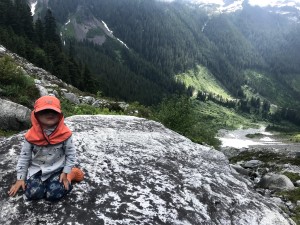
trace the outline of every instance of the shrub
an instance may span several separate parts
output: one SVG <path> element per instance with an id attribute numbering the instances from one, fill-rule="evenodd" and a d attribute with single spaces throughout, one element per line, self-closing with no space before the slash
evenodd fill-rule
<path id="1" fill-rule="evenodd" d="M 287 171 L 282 174 L 286 175 L 292 182 L 295 182 L 299 180 L 300 180 L 300 175 L 297 173 L 287 172 Z"/>
<path id="2" fill-rule="evenodd" d="M 159 108 L 153 118 L 159 121 L 169 128 L 183 135 L 186 135 L 194 124 L 193 117 L 193 110 L 191 100 L 186 96 L 179 96 L 175 95 L 168 98 L 165 98 L 160 105 Z"/>
<path id="3" fill-rule="evenodd" d="M 203 144 L 204 143 L 214 146 L 216 149 L 221 144 L 219 140 L 215 138 L 216 134 L 216 131 L 208 126 L 207 125 L 207 120 L 199 118 L 196 113 L 195 105 L 194 105 L 192 100 L 187 96 L 181 96 L 175 95 L 164 99 L 156 111 L 154 112 L 153 119 L 159 121 L 167 127 L 189 138 L 194 142 Z"/>
<path id="4" fill-rule="evenodd" d="M 110 112 L 108 108 L 97 108 L 93 106 L 85 104 L 80 104 L 78 105 L 70 103 L 68 100 L 62 100 L 61 102 L 62 112 L 63 112 L 65 117 L 68 117 L 74 115 L 90 115 L 105 114 L 103 115 L 112 114 L 122 114 L 119 112 L 120 113 L 116 113 Z"/>
<path id="5" fill-rule="evenodd" d="M 17 131 L 5 130 L 0 129 L 0 137 L 8 137 L 13 135 L 17 133 Z"/>
<path id="6" fill-rule="evenodd" d="M 33 101 L 39 96 L 39 92 L 35 86 L 33 78 L 25 75 L 21 68 L 16 65 L 12 58 L 6 56 L 1 58 L 0 59 L 0 87 L 1 91 L 0 93 L 0 97 L 4 97 L 12 101 L 26 106 L 32 109 Z"/>

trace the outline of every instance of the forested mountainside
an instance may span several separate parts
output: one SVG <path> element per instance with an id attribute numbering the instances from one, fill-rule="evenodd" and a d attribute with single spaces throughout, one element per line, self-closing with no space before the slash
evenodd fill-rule
<path id="1" fill-rule="evenodd" d="M 245 0 L 242 9 L 229 13 L 214 13 L 201 6 L 179 1 L 165 2 L 153 0 L 84 0 L 50 0 L 46 1 L 2 0 L 0 6 L 0 42 L 9 49 L 27 58 L 35 64 L 48 70 L 60 78 L 83 90 L 128 101 L 137 101 L 145 105 L 155 105 L 161 102 L 164 97 L 176 93 L 180 95 L 185 94 L 196 97 L 200 102 L 212 101 L 218 105 L 248 113 L 259 114 L 264 118 L 269 118 L 272 104 L 276 105 L 278 110 L 273 118 L 281 118 L 300 123 L 298 112 L 300 105 L 300 67 L 298 62 L 300 49 L 299 37 L 300 31 L 299 24 L 284 15 L 276 14 L 259 7 L 250 6 Z"/>
<path id="2" fill-rule="evenodd" d="M 300 77 L 299 54 L 300 42 L 298 37 L 300 33 L 299 24 L 283 15 L 272 13 L 263 8 L 251 6 L 245 1 L 243 9 L 232 13 L 215 14 L 209 13 L 200 7 L 175 1 L 171 3 L 152 0 L 147 1 L 143 0 L 105 0 L 101 1 L 91 0 L 83 1 L 49 0 L 47 6 L 52 9 L 54 14 L 61 26 L 62 35 L 67 45 L 69 37 L 74 37 L 78 40 L 89 40 L 97 45 L 97 38 L 103 37 L 102 43 L 98 43 L 101 47 L 96 48 L 88 43 L 82 43 L 76 44 L 76 56 L 89 63 L 93 72 L 99 76 L 106 83 L 111 83 L 111 79 L 120 79 L 117 72 L 102 68 L 111 62 L 122 71 L 130 72 L 131 77 L 135 75 L 140 78 L 150 79 L 160 87 L 167 82 L 161 82 L 162 77 L 167 80 L 175 75 L 195 68 L 198 64 L 207 67 L 210 71 L 230 94 L 237 97 L 241 97 L 241 91 L 245 85 L 249 86 L 254 93 L 258 93 L 272 103 L 288 107 L 299 108 L 299 81 Z M 110 90 L 106 87 L 102 87 L 105 93 L 117 95 L 118 90 Z M 42 4 L 38 3 L 37 9 L 43 9 Z M 80 29 L 80 25 L 85 26 L 86 30 Z M 274 90 L 281 90 L 274 95 Z M 114 38 L 110 38 L 109 34 L 112 34 Z M 103 63 L 99 63 L 98 56 Z M 270 87 L 266 88 L 266 81 Z"/>

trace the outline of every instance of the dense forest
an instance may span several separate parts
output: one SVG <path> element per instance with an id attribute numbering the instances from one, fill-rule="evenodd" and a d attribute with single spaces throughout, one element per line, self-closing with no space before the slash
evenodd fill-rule
<path id="1" fill-rule="evenodd" d="M 49 71 L 65 81 L 70 83 L 84 91 L 97 92 L 97 85 L 98 81 L 94 75 L 93 77 L 87 66 L 77 61 L 69 54 L 63 50 L 61 40 L 57 32 L 57 26 L 55 18 L 52 14 L 51 10 L 47 10 L 43 18 L 38 18 L 34 23 L 27 1 L 23 0 L 18 0 L 14 1 L 8 0 L 3 0 L 0 4 L 0 43 L 12 51 L 26 58 L 36 65 Z"/>

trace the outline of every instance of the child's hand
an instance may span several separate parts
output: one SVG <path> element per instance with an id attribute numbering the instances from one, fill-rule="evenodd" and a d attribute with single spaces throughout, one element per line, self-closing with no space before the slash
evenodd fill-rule
<path id="1" fill-rule="evenodd" d="M 67 190 L 69 190 L 69 181 L 67 179 L 67 174 L 65 173 L 61 173 L 60 178 L 60 180 L 59 181 L 64 184 L 64 188 Z"/>
<path id="2" fill-rule="evenodd" d="M 8 193 L 10 197 L 15 196 L 15 195 L 22 186 L 22 188 L 25 192 L 25 181 L 23 180 L 17 180 L 15 184 L 11 187 L 10 191 Z"/>

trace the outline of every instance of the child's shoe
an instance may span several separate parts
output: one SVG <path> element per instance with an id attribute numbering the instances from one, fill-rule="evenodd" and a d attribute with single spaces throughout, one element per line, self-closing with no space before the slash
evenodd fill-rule
<path id="1" fill-rule="evenodd" d="M 70 183 L 71 183 L 71 181 L 79 182 L 83 180 L 84 178 L 84 173 L 78 168 L 74 167 L 68 175 L 67 173 L 67 178 Z"/>

